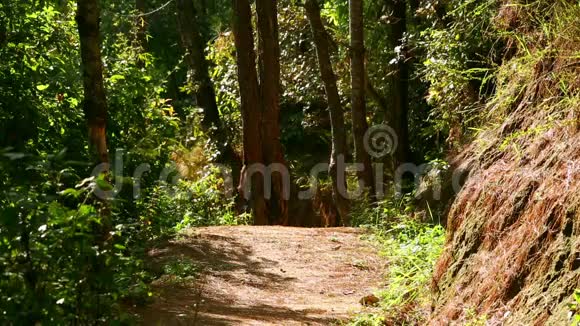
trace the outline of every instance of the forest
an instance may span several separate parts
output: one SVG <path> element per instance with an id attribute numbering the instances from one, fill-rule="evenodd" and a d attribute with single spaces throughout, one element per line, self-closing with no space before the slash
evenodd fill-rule
<path id="1" fill-rule="evenodd" d="M 1 0 L 0 5 L 0 325 L 580 325 L 580 2 L 573 0 Z"/>

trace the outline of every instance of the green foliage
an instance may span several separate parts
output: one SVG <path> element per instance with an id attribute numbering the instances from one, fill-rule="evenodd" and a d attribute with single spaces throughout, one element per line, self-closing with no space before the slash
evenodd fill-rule
<path id="1" fill-rule="evenodd" d="M 151 278 L 144 270 L 141 258 L 148 240 L 159 236 L 163 229 L 149 222 L 149 212 L 142 210 L 145 201 L 134 201 L 129 190 L 135 181 L 128 177 L 123 191 L 113 200 L 103 204 L 92 196 L 96 184 L 110 188 L 105 179 L 84 179 L 93 168 L 89 165 L 85 118 L 82 109 L 82 89 L 78 34 L 74 18 L 76 4 L 70 1 L 62 1 L 57 5 L 47 2 L 43 5 L 26 2 L 0 3 L 0 177 L 0 324 L 86 324 L 110 322 L 125 319 L 119 304 L 120 299 L 143 301 L 148 296 L 147 283 Z M 138 164 L 148 163 L 152 170 L 141 182 L 142 200 L 149 197 L 154 190 L 155 178 L 168 161 L 175 139 L 180 133 L 181 124 L 168 100 L 163 97 L 165 82 L 169 72 L 152 67 L 157 60 L 134 43 L 130 33 L 123 32 L 126 27 L 132 28 L 133 20 L 127 15 L 104 16 L 104 38 L 103 57 L 110 116 L 108 134 L 110 148 L 125 148 L 124 175 L 132 173 Z M 155 221 L 162 225 L 168 221 Z M 105 5 L 104 12 L 111 9 Z"/>
<path id="2" fill-rule="evenodd" d="M 284 6 L 279 13 L 281 57 L 281 75 L 283 88 L 282 99 L 285 103 L 302 103 L 308 105 L 324 99 L 324 93 L 321 80 L 318 71 L 318 63 L 309 25 L 304 13 L 304 9 L 291 6 Z M 313 74 L 310 72 L 317 72 Z"/>
<path id="3" fill-rule="evenodd" d="M 227 198 L 224 193 L 223 180 L 215 169 L 195 181 L 181 180 L 174 185 L 161 184 L 155 187 L 151 196 L 147 201 L 146 211 L 148 211 L 154 225 L 164 226 L 169 229 L 175 227 L 176 231 L 191 227 L 213 225 L 231 225 L 246 224 L 250 222 L 247 215 L 237 216 L 234 211 L 234 203 L 233 198 Z"/>
<path id="4" fill-rule="evenodd" d="M 366 224 L 373 230 L 372 241 L 377 243 L 383 256 L 388 260 L 389 266 L 386 276 L 386 287 L 380 290 L 378 294 L 381 299 L 379 312 L 357 316 L 351 324 L 358 325 L 378 325 L 390 321 L 394 322 L 398 325 L 409 325 L 420 324 L 427 315 L 427 306 L 430 302 L 430 291 L 429 286 L 434 265 L 442 251 L 445 238 L 445 230 L 439 225 L 433 225 L 418 221 L 412 216 L 414 210 L 410 195 L 398 201 L 385 201 L 379 204 L 375 208 L 359 209 L 352 217 L 359 216 L 354 222 Z"/>
<path id="5" fill-rule="evenodd" d="M 573 296 L 574 302 L 569 304 L 568 306 L 573 320 L 571 325 L 575 326 L 580 325 L 580 290 L 576 289 L 578 290 L 575 290 Z"/>
<path id="6" fill-rule="evenodd" d="M 352 224 L 356 226 L 384 228 L 389 227 L 393 221 L 408 218 L 410 214 L 412 214 L 415 208 L 413 194 L 409 193 L 397 199 L 394 195 L 386 198 L 382 201 L 373 205 L 370 204 L 368 198 L 354 202 L 350 212 Z"/>
<path id="7" fill-rule="evenodd" d="M 381 252 L 386 256 L 390 263 L 387 278 L 388 287 L 381 291 L 382 305 L 386 311 L 391 312 L 394 318 L 399 318 L 397 308 L 405 312 L 408 305 L 419 308 L 404 317 L 409 320 L 420 320 L 425 317 L 425 307 L 430 301 L 430 294 L 429 285 L 434 264 L 441 253 L 445 237 L 445 231 L 440 225 L 432 226 L 419 223 L 410 220 L 400 222 L 390 228 L 381 232 L 377 237 L 383 248 Z"/>
<path id="8" fill-rule="evenodd" d="M 494 0 L 484 1 L 450 1 L 445 8 L 448 12 L 445 18 L 448 23 L 441 23 L 423 30 L 411 41 L 425 50 L 423 62 L 422 77 L 429 84 L 428 103 L 434 107 L 428 118 L 432 121 L 432 130 L 426 130 L 427 133 L 441 133 L 446 136 L 453 132 L 463 132 L 468 131 L 469 127 L 477 125 L 478 119 L 481 115 L 482 103 L 494 90 L 493 83 L 498 58 L 501 54 L 502 43 L 498 41 L 498 33 L 493 29 L 492 20 L 497 11 L 498 2 Z M 454 142 L 460 139 L 449 139 Z"/>
<path id="9" fill-rule="evenodd" d="M 148 15 L 137 17 L 134 1 L 100 0 L 103 63 L 108 106 L 107 138 L 112 157 L 118 151 L 123 153 L 123 170 L 114 159 L 110 175 L 86 178 L 91 173 L 83 101 L 81 66 L 74 0 L 55 1 L 5 1 L 0 4 L 0 240 L 0 324 L 82 324 L 123 322 L 120 300 L 144 304 L 152 295 L 147 284 L 152 280 L 142 263 L 148 244 L 186 228 L 205 225 L 234 225 L 251 223 L 250 215 L 236 215 L 229 188 L 219 170 L 208 166 L 218 153 L 200 126 L 201 112 L 192 97 L 175 17 L 175 3 L 159 0 L 145 1 Z M 392 74 L 402 60 L 410 65 L 409 125 L 415 161 L 434 160 L 433 171 L 447 171 L 443 150 L 458 144 L 463 134 L 476 130 L 481 121 L 500 122 L 535 80 L 536 68 L 556 57 L 575 62 L 580 56 L 576 50 L 555 46 L 578 43 L 580 8 L 576 3 L 539 1 L 523 4 L 486 0 L 452 0 L 444 2 L 422 2 L 418 8 L 408 8 L 407 34 L 400 41 L 410 52 L 406 58 L 400 45 L 393 49 L 391 8 L 383 2 L 364 2 L 367 71 L 372 85 L 385 99 L 392 99 Z M 377 325 L 390 322 L 419 323 L 426 298 L 429 273 L 441 249 L 444 232 L 441 227 L 419 222 L 411 193 L 400 198 L 392 195 L 374 206 L 367 199 L 355 202 L 351 211 L 353 224 L 370 226 L 390 263 L 386 287 L 381 293 L 383 312 L 358 316 L 354 325 Z M 331 141 L 327 109 L 310 28 L 299 1 L 279 1 L 282 102 L 282 142 L 296 180 L 302 180 L 312 166 L 329 158 Z M 209 58 L 221 118 L 233 147 L 241 153 L 242 139 L 235 48 L 230 26 L 231 4 L 228 0 L 195 2 Z M 332 60 L 347 124 L 350 87 L 348 0 L 322 0 L 322 16 L 329 33 Z M 569 93 L 578 75 L 565 67 L 546 76 L 558 85 L 557 104 L 545 108 L 547 114 L 575 116 L 579 96 Z M 192 260 L 180 259 L 164 264 L 164 273 L 180 279 L 196 276 L 200 269 Z M 549 129 L 551 123 L 505 134 L 502 150 Z M 102 202 L 92 196 L 96 186 L 113 189 L 112 182 L 124 185 L 115 198 Z M 369 97 L 368 123 L 384 121 L 388 112 Z M 141 179 L 130 175 L 144 162 L 150 167 Z M 158 177 L 167 170 L 183 179 L 173 183 Z M 576 292 L 573 310 L 577 312 L 580 296 Z M 137 185 L 142 189 L 137 198 L 131 191 Z M 352 189 L 357 180 L 351 176 L 348 181 Z M 486 321 L 473 315 L 475 325 Z M 141 39 L 142 28 L 147 27 L 147 37 Z"/>
<path id="10" fill-rule="evenodd" d="M 195 277 L 200 271 L 200 267 L 190 260 L 182 257 L 183 258 L 174 259 L 165 264 L 163 270 L 164 274 L 168 275 L 172 275 L 180 278 Z"/>
<path id="11" fill-rule="evenodd" d="M 355 317 L 348 325 L 353 326 L 380 326 L 385 325 L 386 321 L 386 318 L 380 314 L 364 313 L 365 314 L 360 314 Z"/>
<path id="12" fill-rule="evenodd" d="M 580 53 L 575 45 L 580 41 L 578 34 L 578 18 L 580 14 L 580 6 L 563 1 L 557 1 L 549 4 L 542 1 L 538 1 L 528 6 L 520 5 L 504 6 L 496 19 L 497 28 L 500 32 L 502 37 L 512 44 L 513 57 L 509 58 L 497 71 L 497 92 L 490 100 L 488 104 L 490 108 L 487 116 L 492 122 L 500 121 L 515 109 L 529 87 L 541 83 L 541 78 L 537 76 L 538 68 L 558 57 L 566 62 L 572 62 L 580 57 Z M 550 78 L 558 83 L 550 92 L 550 96 L 542 108 L 555 118 L 564 111 L 560 105 L 556 106 L 552 101 L 571 101 L 564 106 L 574 107 L 577 95 L 570 91 L 577 77 L 571 70 L 557 68 L 547 73 Z M 510 27 L 509 18 L 526 17 Z M 530 37 L 529 30 L 537 31 L 537 37 Z M 559 94 L 554 90 L 559 87 Z"/>
<path id="13" fill-rule="evenodd" d="M 78 40 L 74 15 L 70 6 L 64 4 L 61 12 L 53 6 L 39 7 L 26 2 L 11 2 L 0 4 L 0 24 L 5 27 L 0 28 L 0 105 L 0 149 L 9 146 L 19 149 L 50 150 L 61 149 L 66 146 L 79 152 L 83 152 L 83 144 L 78 140 L 85 135 L 80 133 L 83 119 L 79 96 L 80 90 L 80 58 L 78 54 Z"/>
<path id="14" fill-rule="evenodd" d="M 9 160 L 3 155 L 0 170 L 6 177 L 0 195 L 0 286 L 0 320 L 4 324 L 34 324 L 41 321 L 51 324 L 90 323 L 122 318 L 117 300 L 130 296 L 130 286 L 141 281 L 144 277 L 140 260 L 130 256 L 123 235 L 124 225 L 118 224 L 107 234 L 98 233 L 106 223 L 103 213 L 105 206 L 91 198 L 98 181 L 92 177 L 68 189 L 63 183 L 76 178 L 70 169 L 57 170 L 63 162 L 56 156 L 43 159 L 25 158 Z"/>
<path id="15" fill-rule="evenodd" d="M 232 130 L 233 139 L 232 140 L 234 144 L 241 144 L 242 141 L 240 136 L 241 132 L 241 112 L 239 108 L 239 94 L 233 33 L 229 31 L 218 35 L 212 43 L 208 47 L 208 60 L 214 63 L 211 73 L 211 77 L 217 87 L 215 88 L 216 92 L 216 98 L 221 115 L 223 124 L 225 125 L 227 130 Z"/>

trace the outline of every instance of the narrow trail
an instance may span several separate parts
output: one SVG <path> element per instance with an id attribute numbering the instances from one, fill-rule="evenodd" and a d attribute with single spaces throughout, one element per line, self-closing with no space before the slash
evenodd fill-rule
<path id="1" fill-rule="evenodd" d="M 190 258 L 202 266 L 202 271 L 193 284 L 174 284 L 162 281 L 154 282 L 155 302 L 137 312 L 141 316 L 143 325 L 332 325 L 363 309 L 358 301 L 380 286 L 384 261 L 378 257 L 376 250 L 366 242 L 360 239 L 364 232 L 358 229 L 346 228 L 317 229 L 243 226 L 239 227 L 217 227 L 193 229 L 164 247 L 151 250 L 150 255 L 154 261 L 162 262 L 170 258 L 181 257 Z"/>

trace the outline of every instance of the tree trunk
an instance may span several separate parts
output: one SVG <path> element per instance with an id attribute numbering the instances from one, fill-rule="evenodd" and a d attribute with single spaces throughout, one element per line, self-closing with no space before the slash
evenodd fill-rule
<path id="1" fill-rule="evenodd" d="M 79 0 L 77 4 L 76 20 L 79 33 L 84 93 L 83 107 L 89 133 L 89 147 L 94 163 L 103 164 L 102 171 L 108 179 L 109 173 L 109 162 L 106 135 L 107 113 L 107 104 L 103 78 L 103 65 L 101 56 L 99 22 L 100 24 L 100 10 L 98 0 Z M 108 240 L 111 236 L 112 222 L 110 209 L 107 200 L 107 192 L 103 192 L 99 198 L 102 206 L 99 211 L 100 221 L 90 223 L 95 236 L 93 245 L 97 246 L 100 251 L 105 250 Z M 97 278 L 105 269 L 104 256 L 99 255 L 94 257 L 89 257 L 86 263 L 90 265 L 91 273 Z M 98 307 L 95 313 L 101 314 L 102 310 Z"/>
<path id="2" fill-rule="evenodd" d="M 280 55 L 276 0 L 256 0 L 259 59 L 260 91 L 263 106 L 262 129 L 262 146 L 265 165 L 280 164 L 287 167 L 284 157 L 282 146 L 280 141 Z M 272 224 L 288 225 L 288 209 L 289 189 L 285 189 L 284 179 L 280 172 L 272 173 L 272 196 L 268 202 L 268 211 Z M 286 168 L 282 173 L 289 173 Z"/>
<path id="3" fill-rule="evenodd" d="M 100 16 L 100 10 L 98 4 L 98 0 L 79 0 L 78 5 L 76 18 L 80 39 L 80 48 L 82 63 L 82 69 L 84 92 L 84 98 L 83 107 L 88 126 L 89 134 L 89 147 L 95 163 L 109 163 L 106 135 L 107 111 L 107 105 L 103 79 L 103 66 L 101 58 L 99 28 Z"/>
<path id="4" fill-rule="evenodd" d="M 192 0 L 177 0 L 177 15 L 182 45 L 186 53 L 185 60 L 190 70 L 190 80 L 195 87 L 194 94 L 197 106 L 203 109 L 202 127 L 209 137 L 216 145 L 219 152 L 217 159 L 217 163 L 227 164 L 231 164 L 233 180 L 239 180 L 240 163 L 238 158 L 230 143 L 222 123 L 217 104 L 215 90 L 209 74 L 209 64 L 206 58 L 205 49 L 205 42 L 200 29 L 201 25 Z"/>
<path id="5" fill-rule="evenodd" d="M 398 137 L 398 146 L 395 155 L 395 168 L 401 164 L 408 163 L 410 158 L 410 148 L 409 141 L 408 120 L 409 100 L 408 91 L 409 69 L 407 61 L 407 50 L 403 39 L 406 33 L 406 7 L 405 0 L 388 0 L 392 2 L 393 14 L 396 22 L 392 25 L 391 48 L 401 47 L 401 54 L 397 61 L 396 70 L 392 76 L 391 81 L 392 107 L 392 111 L 390 115 L 393 119 L 393 125 Z"/>
<path id="6" fill-rule="evenodd" d="M 356 163 L 362 164 L 364 168 L 358 172 L 359 183 L 360 181 L 370 190 L 371 200 L 374 196 L 374 183 L 372 165 L 370 155 L 365 149 L 364 140 L 365 134 L 369 128 L 366 119 L 365 90 L 365 66 L 364 57 L 365 53 L 364 42 L 363 11 L 363 0 L 349 0 L 350 30 L 351 72 L 351 95 L 352 125 L 355 149 L 355 153 Z"/>
<path id="7" fill-rule="evenodd" d="M 340 219 L 343 225 L 348 225 L 349 201 L 344 195 L 347 188 L 345 170 L 338 170 L 337 161 L 340 156 L 345 161 L 347 147 L 346 134 L 343 111 L 337 86 L 337 81 L 332 66 L 329 47 L 329 37 L 324 27 L 320 14 L 320 8 L 316 0 L 305 0 L 305 8 L 313 35 L 321 75 L 327 99 L 331 124 L 332 146 L 329 170 L 329 173 L 332 179 L 333 197 L 338 213 Z M 338 177 L 340 172 L 343 177 Z"/>
<path id="8" fill-rule="evenodd" d="M 254 42 L 250 4 L 249 0 L 233 0 L 234 15 L 233 20 L 233 29 L 237 54 L 238 80 L 241 99 L 241 107 L 243 126 L 244 168 L 257 164 L 261 164 L 263 156 L 261 142 L 262 114 L 254 48 Z M 259 173 L 253 173 L 249 179 L 243 174 L 240 180 L 240 189 L 245 189 L 245 182 L 251 182 L 251 194 L 249 198 L 254 217 L 254 223 L 258 225 L 265 225 L 269 223 L 264 197 L 263 175 Z M 241 194 L 246 197 L 249 194 Z"/>

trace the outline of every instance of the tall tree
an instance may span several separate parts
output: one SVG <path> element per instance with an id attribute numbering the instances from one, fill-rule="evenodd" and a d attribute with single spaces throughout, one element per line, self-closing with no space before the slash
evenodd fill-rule
<path id="1" fill-rule="evenodd" d="M 392 9 L 394 20 L 391 27 L 391 35 L 390 37 L 391 49 L 398 49 L 396 66 L 390 80 L 392 100 L 392 108 L 388 115 L 393 119 L 392 123 L 394 128 L 397 133 L 399 143 L 395 155 L 395 169 L 399 164 L 407 163 L 410 157 L 408 119 L 409 103 L 408 105 L 409 97 L 408 91 L 409 83 L 409 68 L 407 60 L 407 50 L 404 39 L 407 29 L 407 24 L 406 5 L 405 0 L 387 0 L 387 3 Z"/>
<path id="2" fill-rule="evenodd" d="M 103 66 L 100 47 L 100 15 L 99 0 L 79 0 L 77 6 L 76 20 L 79 33 L 84 93 L 83 107 L 89 130 L 89 148 L 94 161 L 99 164 L 105 164 L 104 171 L 108 176 L 109 164 L 106 132 L 107 118 L 107 104 L 103 78 Z M 100 197 L 103 203 L 100 212 L 101 220 L 97 223 L 92 223 L 93 232 L 98 236 L 93 244 L 100 248 L 98 252 L 103 252 L 109 238 L 112 225 L 110 210 L 106 198 Z M 91 272 L 102 276 L 106 265 L 104 254 L 86 258 L 91 267 Z M 96 313 L 101 314 L 103 310 L 98 306 Z M 106 192 L 101 195 L 107 196 Z"/>
<path id="3" fill-rule="evenodd" d="M 254 39 L 250 4 L 249 0 L 233 0 L 234 15 L 233 20 L 233 29 L 235 41 L 238 72 L 238 80 L 241 99 L 241 107 L 243 126 L 244 171 L 252 170 L 247 168 L 263 163 L 261 136 L 262 120 L 262 111 L 256 64 L 256 57 L 254 49 Z M 254 223 L 258 225 L 265 225 L 269 223 L 264 196 L 264 176 L 259 173 L 252 173 L 249 180 L 243 171 L 240 181 L 240 190 L 245 188 L 245 182 L 251 182 L 250 202 L 254 217 Z"/>
<path id="4" fill-rule="evenodd" d="M 280 138 L 280 54 L 276 0 L 256 0 L 258 39 L 260 90 L 263 111 L 262 124 L 262 145 L 264 162 L 266 165 L 277 164 L 287 165 L 285 161 Z M 272 175 L 272 196 L 268 203 L 268 212 L 273 224 L 288 225 L 288 201 L 290 194 L 285 192 L 289 189 L 284 189 L 283 176 L 275 171 Z"/>
<path id="5" fill-rule="evenodd" d="M 364 58 L 365 54 L 364 39 L 363 10 L 363 0 L 349 0 L 350 33 L 351 95 L 352 125 L 355 149 L 355 154 L 356 162 L 363 165 L 363 169 L 358 171 L 359 182 L 364 182 L 365 186 L 369 188 L 371 192 L 371 197 L 374 197 L 374 183 L 372 165 L 370 155 L 365 149 L 364 138 L 368 128 L 366 117 L 365 88 L 365 65 Z"/>
<path id="6" fill-rule="evenodd" d="M 107 114 L 107 104 L 103 79 L 103 66 L 101 58 L 99 26 L 100 20 L 100 10 L 98 0 L 78 0 L 76 19 L 80 38 L 80 46 L 84 92 L 84 98 L 83 107 L 88 126 L 89 134 L 89 147 L 96 163 L 109 163 L 106 134 Z"/>
<path id="7" fill-rule="evenodd" d="M 214 86 L 209 73 L 209 63 L 206 58 L 205 49 L 205 39 L 202 34 L 201 28 L 202 24 L 192 0 L 177 0 L 177 17 L 181 40 L 182 45 L 186 53 L 185 60 L 190 70 L 190 81 L 194 86 L 194 96 L 198 106 L 203 109 L 202 127 L 211 139 L 216 144 L 219 155 L 217 159 L 218 163 L 231 164 L 233 177 L 234 181 L 239 179 L 240 163 L 238 157 L 228 139 L 227 133 L 224 129 L 216 100 L 216 96 Z"/>
<path id="8" fill-rule="evenodd" d="M 319 65 L 319 68 L 327 99 L 329 112 L 331 123 L 332 147 L 330 160 L 329 173 L 332 179 L 333 197 L 339 217 L 344 225 L 349 225 L 348 217 L 349 207 L 348 197 L 343 196 L 347 190 L 345 171 L 338 171 L 337 161 L 339 157 L 345 158 L 347 150 L 346 132 L 344 120 L 343 111 L 337 86 L 337 80 L 332 66 L 329 47 L 329 36 L 322 22 L 318 0 L 305 0 L 305 6 L 306 12 L 313 36 Z M 342 172 L 342 178 L 338 176 Z"/>

